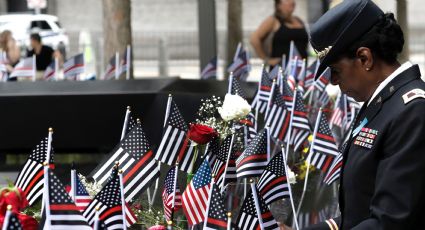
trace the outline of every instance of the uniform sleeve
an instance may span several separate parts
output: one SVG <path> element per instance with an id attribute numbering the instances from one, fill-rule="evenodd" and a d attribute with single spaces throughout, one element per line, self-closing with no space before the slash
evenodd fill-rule
<path id="1" fill-rule="evenodd" d="M 380 155 L 376 177 L 375 188 L 370 207 L 371 213 L 369 218 L 361 222 L 352 229 L 359 230 L 371 229 L 376 230 L 385 229 L 385 230 L 414 228 L 413 223 L 417 222 L 417 218 L 424 218 L 421 210 L 424 205 L 425 187 L 425 181 L 424 177 L 425 169 L 425 99 L 416 99 L 407 105 L 393 121 L 389 126 L 389 129 L 383 134 L 384 142 L 382 149 L 383 155 Z"/>
<path id="2" fill-rule="evenodd" d="M 303 229 L 304 230 L 339 230 L 340 221 L 340 217 L 336 218 L 327 220 L 324 222 L 313 225 Z"/>

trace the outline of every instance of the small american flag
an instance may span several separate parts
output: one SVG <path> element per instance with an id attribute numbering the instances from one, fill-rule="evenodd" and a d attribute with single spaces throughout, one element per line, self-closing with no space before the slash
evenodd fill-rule
<path id="1" fill-rule="evenodd" d="M 343 154 L 341 153 L 339 153 L 337 157 L 335 157 L 324 179 L 324 183 L 325 183 L 328 185 L 330 185 L 334 182 L 340 178 L 341 170 L 343 162 Z"/>
<path id="2" fill-rule="evenodd" d="M 181 195 L 179 187 L 177 183 L 177 177 L 176 173 L 178 173 L 176 169 L 176 167 L 172 167 L 168 172 L 165 178 L 164 186 L 162 196 L 163 203 L 164 209 L 164 213 L 167 221 L 172 220 L 172 213 L 178 211 L 182 206 Z"/>
<path id="3" fill-rule="evenodd" d="M 240 45 L 236 51 L 236 53 L 233 62 L 227 69 L 229 73 L 233 72 L 233 76 L 237 78 L 242 80 L 246 79 L 251 69 L 251 67 L 249 61 L 249 55 L 247 51 L 241 46 Z"/>
<path id="4" fill-rule="evenodd" d="M 319 59 L 316 59 L 312 64 L 307 67 L 306 72 L 306 76 L 304 80 L 304 90 L 307 91 L 314 85 L 315 79 L 314 81 L 315 75 L 316 73 L 320 63 Z"/>
<path id="5" fill-rule="evenodd" d="M 30 78 L 34 77 L 36 67 L 33 59 L 35 59 L 33 57 L 29 57 L 21 60 L 14 68 L 10 76 L 10 78 L 22 77 L 23 78 Z"/>
<path id="6" fill-rule="evenodd" d="M 269 74 L 267 75 L 270 81 L 271 79 L 271 81 L 274 80 L 279 81 L 278 77 L 279 77 L 280 70 L 280 66 L 279 65 L 275 65 L 271 70 Z M 264 72 L 265 68 L 264 70 L 265 66 L 263 69 Z"/>
<path id="7" fill-rule="evenodd" d="M 220 139 L 219 137 L 215 137 L 207 144 L 206 151 L 206 158 L 208 161 L 210 168 L 214 168 L 213 167 L 217 158 L 218 153 L 220 148 Z"/>
<path id="8" fill-rule="evenodd" d="M 239 217 L 238 215 L 237 221 L 239 229 L 248 230 L 255 230 L 262 229 L 269 230 L 274 229 L 278 230 L 279 228 L 273 216 L 262 197 L 258 195 L 258 189 L 254 186 L 253 190 L 247 195 L 240 210 Z M 257 212 L 257 208 L 259 209 Z"/>
<path id="9" fill-rule="evenodd" d="M 216 79 L 217 77 L 217 61 L 218 61 L 217 57 L 213 57 L 204 68 L 201 73 L 201 79 L 207 80 L 208 79 Z"/>
<path id="10" fill-rule="evenodd" d="M 273 82 L 270 79 L 265 67 L 263 67 L 261 80 L 260 80 L 258 92 L 252 105 L 252 107 L 258 109 L 259 113 L 264 113 L 266 110 L 269 99 L 271 93 L 272 87 Z"/>
<path id="11" fill-rule="evenodd" d="M 290 44 L 290 49 L 288 58 L 288 62 L 286 72 L 288 74 L 287 81 L 291 89 L 294 90 L 299 76 L 300 76 L 301 71 L 305 63 L 304 63 L 300 53 L 296 47 L 293 41 L 291 41 Z"/>
<path id="12" fill-rule="evenodd" d="M 264 200 L 267 205 L 271 205 L 275 201 L 285 198 L 289 198 L 289 193 L 287 179 L 284 164 L 282 152 L 278 152 L 270 161 L 265 169 L 258 182 L 257 186 L 259 193 L 264 199 Z"/>
<path id="13" fill-rule="evenodd" d="M 104 222 L 108 230 L 109 229 L 123 229 L 123 217 L 121 197 L 120 184 L 120 179 L 116 167 L 111 173 L 106 184 L 102 189 L 93 199 L 84 211 L 83 214 L 86 219 L 90 225 L 94 224 L 96 216 L 96 208 L 99 208 L 98 214 L 100 220 Z M 125 206 L 126 220 L 127 227 L 128 227 L 135 223 L 137 220 L 135 216 L 129 207 L 127 202 Z"/>
<path id="14" fill-rule="evenodd" d="M 105 185 L 112 169 L 114 168 L 116 160 L 118 161 L 123 173 L 124 186 L 125 200 L 128 202 L 146 190 L 155 179 L 159 177 L 159 171 L 156 162 L 153 157 L 153 152 L 144 132 L 139 124 L 132 129 L 111 153 L 107 155 L 97 167 L 93 170 L 89 176 L 96 180 L 99 183 Z"/>
<path id="15" fill-rule="evenodd" d="M 73 180 L 71 183 L 71 189 L 70 194 L 74 201 L 77 207 L 81 212 L 84 211 L 87 206 L 91 201 L 91 197 L 84 186 L 79 178 L 75 169 L 71 169 L 71 179 Z"/>
<path id="16" fill-rule="evenodd" d="M 169 115 L 166 121 L 165 130 L 160 144 L 155 156 L 155 159 L 170 166 L 175 165 L 176 161 L 180 162 L 179 163 L 179 169 L 186 172 L 190 171 L 194 150 L 188 137 L 187 136 L 188 128 L 177 106 L 174 101 L 171 101 L 171 107 L 170 105 Z"/>
<path id="17" fill-rule="evenodd" d="M 294 146 L 294 151 L 298 151 L 302 145 L 307 139 L 311 132 L 310 123 L 308 119 L 308 114 L 306 110 L 305 106 L 303 102 L 303 96 L 300 91 L 296 91 L 295 102 L 293 113 L 292 122 L 292 127 L 291 139 Z"/>
<path id="18" fill-rule="evenodd" d="M 262 173 L 267 164 L 269 151 L 269 134 L 268 129 L 264 129 L 258 133 L 258 134 L 247 147 L 242 154 L 236 161 L 237 173 L 237 178 L 259 177 Z"/>
<path id="19" fill-rule="evenodd" d="M 294 92 L 291 88 L 286 81 L 283 81 L 282 85 L 280 85 L 282 96 L 286 106 L 289 111 L 292 111 L 293 106 L 293 102 Z"/>
<path id="20" fill-rule="evenodd" d="M 232 182 L 236 182 L 236 177 L 235 152 L 233 149 L 233 139 L 234 139 L 233 135 L 229 135 L 223 142 L 220 147 L 217 154 L 215 162 L 212 168 L 212 174 L 215 175 L 215 181 L 222 191 L 228 184 Z"/>
<path id="21" fill-rule="evenodd" d="M 335 102 L 335 106 L 333 111 L 332 116 L 330 120 L 331 127 L 334 126 L 342 127 L 346 120 L 346 114 L 347 102 L 346 95 L 342 93 L 339 93 L 337 98 Z"/>
<path id="22" fill-rule="evenodd" d="M 311 144 L 312 149 L 311 153 L 308 157 L 309 162 L 314 166 L 326 173 L 331 165 L 331 164 L 334 159 L 338 154 L 338 149 L 336 145 L 335 140 L 329 127 L 329 124 L 325 114 L 320 109 L 318 116 L 317 122 L 319 122 L 317 132 L 313 134 L 313 141 Z"/>
<path id="23" fill-rule="evenodd" d="M 108 80 L 116 78 L 115 77 L 115 72 L 117 67 L 116 62 L 116 55 L 113 55 L 110 59 L 108 63 L 108 65 L 105 71 L 105 73 L 103 77 L 104 80 Z"/>
<path id="24" fill-rule="evenodd" d="M 183 210 L 186 217 L 188 221 L 189 227 L 200 223 L 205 220 L 205 216 L 211 183 L 212 178 L 211 175 L 211 170 L 207 160 L 204 160 L 196 173 L 184 192 L 182 196 L 182 200 Z"/>
<path id="25" fill-rule="evenodd" d="M 130 63 L 131 55 L 131 48 L 132 47 L 128 46 L 127 47 L 124 51 L 120 62 L 119 65 L 119 75 L 120 75 L 128 71 L 128 63 Z"/>
<path id="26" fill-rule="evenodd" d="M 204 221 L 204 229 L 209 230 L 227 230 L 227 218 L 224 201 L 224 197 L 223 197 L 219 188 L 214 182 L 212 186 L 208 203 L 207 214 L 206 221 Z"/>
<path id="27" fill-rule="evenodd" d="M 270 128 L 270 132 L 271 136 L 282 141 L 286 138 L 287 132 L 289 128 L 290 116 L 290 112 L 288 111 L 282 96 L 276 86 L 273 86 L 273 92 L 272 97 L 270 103 L 270 108 L 268 113 L 265 118 L 267 124 Z"/>
<path id="28" fill-rule="evenodd" d="M 328 85 L 330 80 L 329 80 L 331 75 L 330 68 L 327 68 L 319 77 L 317 80 L 314 84 L 314 88 L 315 88 L 317 92 L 316 93 L 318 101 L 320 102 L 322 106 L 326 106 L 329 103 L 330 99 L 328 94 L 326 90 L 327 85 Z"/>
<path id="29" fill-rule="evenodd" d="M 19 220 L 15 214 L 10 210 L 7 210 L 3 221 L 3 225 L 1 229 L 4 230 L 23 230 L 22 226 Z"/>
<path id="30" fill-rule="evenodd" d="M 42 140 L 40 144 L 35 147 L 32 151 L 22 169 L 19 173 L 15 183 L 15 187 L 22 189 L 26 196 L 29 202 L 30 207 L 42 196 L 43 190 L 43 179 L 44 173 L 42 164 L 46 161 L 48 145 L 48 137 Z M 51 154 L 50 163 L 53 163 L 53 154 Z"/>
<path id="31" fill-rule="evenodd" d="M 85 69 L 84 57 L 83 53 L 82 53 L 74 56 L 67 60 L 63 65 L 64 73 L 64 77 L 67 78 L 75 78 L 80 74 L 84 73 Z"/>
<path id="32" fill-rule="evenodd" d="M 249 144 L 252 140 L 257 134 L 256 125 L 257 127 L 256 121 L 257 123 L 255 116 L 252 112 L 250 112 L 245 119 L 241 120 L 240 122 L 245 125 L 243 126 L 244 130 L 244 134 L 245 142 L 247 144 Z"/>
<path id="33" fill-rule="evenodd" d="M 232 76 L 229 77 L 229 84 L 230 88 L 229 93 L 233 95 L 237 95 L 245 99 L 247 98 L 247 97 L 243 89 L 242 88 L 238 79 L 232 75 Z"/>
<path id="34" fill-rule="evenodd" d="M 56 72 L 55 68 L 56 64 L 56 62 L 57 61 L 53 60 L 46 69 L 43 76 L 44 80 L 50 80 L 54 79 Z"/>
<path id="35" fill-rule="evenodd" d="M 56 176 L 46 165 L 44 168 L 45 177 L 44 200 L 45 204 L 46 216 L 45 220 L 41 229 L 68 229 L 83 230 L 85 229 L 90 230 L 92 229 L 87 222 L 75 204 L 65 190 L 64 186 L 62 184 Z"/>

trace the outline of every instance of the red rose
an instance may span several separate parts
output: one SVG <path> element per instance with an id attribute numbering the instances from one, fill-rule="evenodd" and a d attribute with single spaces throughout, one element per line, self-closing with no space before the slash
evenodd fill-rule
<path id="1" fill-rule="evenodd" d="M 212 128 L 208 126 L 199 124 L 191 124 L 190 127 L 188 134 L 188 138 L 197 143 L 198 144 L 203 145 L 207 143 L 212 140 L 212 139 L 218 135 L 216 131 Z"/>
<path id="2" fill-rule="evenodd" d="M 0 197 L 0 210 L 1 214 L 4 214 L 8 205 L 12 205 L 12 211 L 16 213 L 20 212 L 22 210 L 28 206 L 28 201 L 24 193 L 21 189 L 13 188 L 5 188 L 1 190 Z"/>
<path id="3" fill-rule="evenodd" d="M 23 229 L 28 230 L 37 230 L 38 228 L 38 223 L 33 217 L 20 213 L 18 213 L 16 214 L 21 224 Z"/>

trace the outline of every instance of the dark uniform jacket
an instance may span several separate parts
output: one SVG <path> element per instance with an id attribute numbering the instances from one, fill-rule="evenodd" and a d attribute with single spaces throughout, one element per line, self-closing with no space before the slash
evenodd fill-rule
<path id="1" fill-rule="evenodd" d="M 341 229 L 369 229 L 378 230 L 383 229 L 387 230 L 398 229 L 425 229 L 425 83 L 421 80 L 418 66 L 414 65 L 395 77 L 373 100 L 368 107 L 366 102 L 359 113 L 346 148 L 343 152 L 343 166 L 341 174 L 339 200 L 341 213 L 341 217 L 335 219 Z M 307 229 L 330 229 L 325 222 Z"/>

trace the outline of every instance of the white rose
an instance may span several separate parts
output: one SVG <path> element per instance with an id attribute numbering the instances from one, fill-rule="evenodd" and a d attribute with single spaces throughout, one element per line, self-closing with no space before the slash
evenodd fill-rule
<path id="1" fill-rule="evenodd" d="M 287 178 L 289 183 L 292 184 L 296 184 L 296 175 L 288 166 L 288 174 Z"/>
<path id="2" fill-rule="evenodd" d="M 246 100 L 241 97 L 237 95 L 226 94 L 225 97 L 222 107 L 218 108 L 218 111 L 223 120 L 228 121 L 237 119 L 241 119 L 247 116 L 251 110 L 251 107 Z"/>

